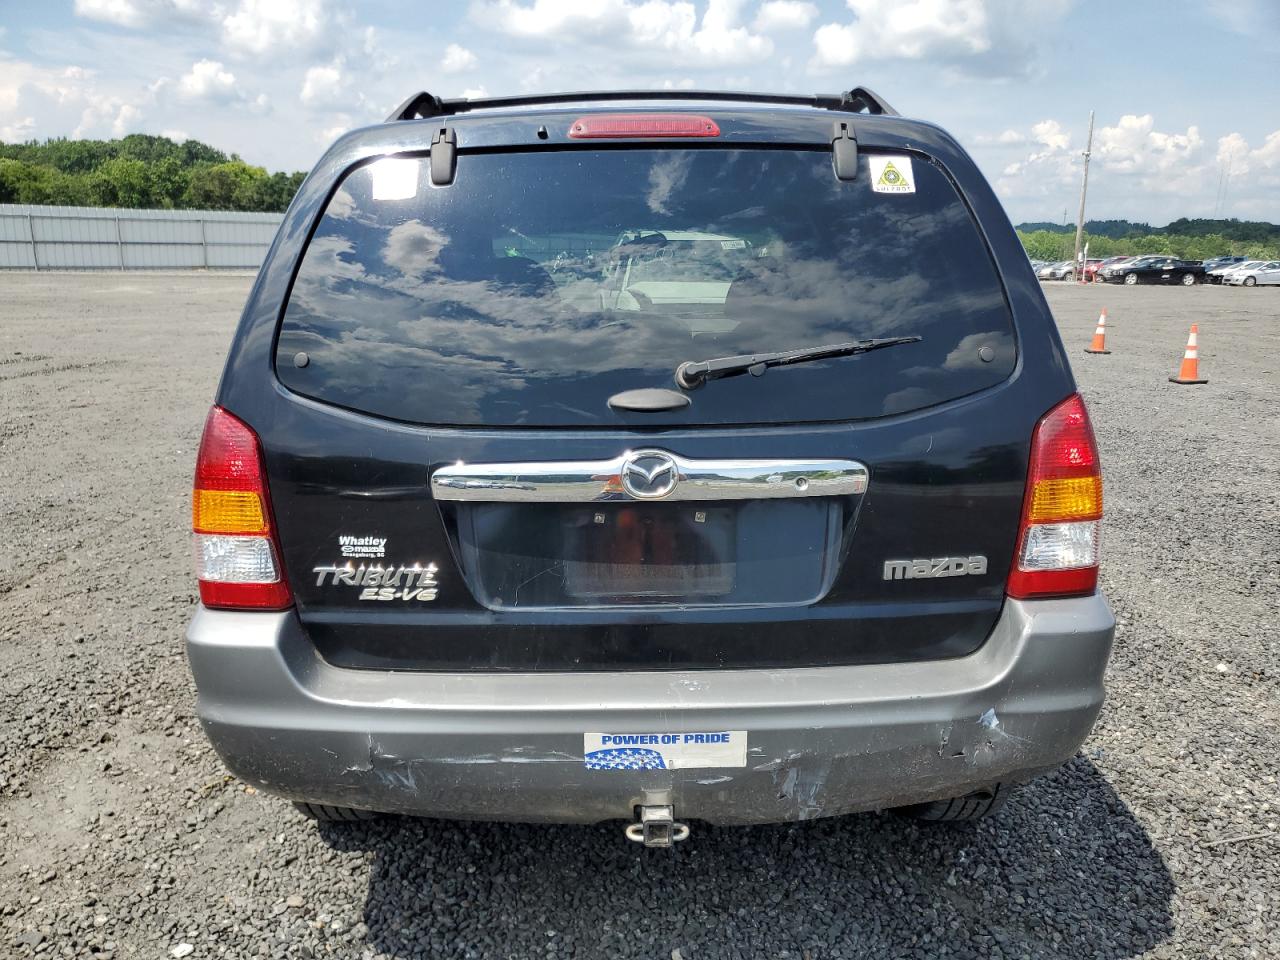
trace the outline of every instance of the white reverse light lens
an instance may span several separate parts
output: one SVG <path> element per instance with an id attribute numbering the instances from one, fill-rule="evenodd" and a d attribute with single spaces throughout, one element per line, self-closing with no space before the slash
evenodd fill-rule
<path id="1" fill-rule="evenodd" d="M 1035 524 L 1028 528 L 1018 566 L 1023 570 L 1060 570 L 1096 566 L 1099 560 L 1100 520 L 1061 523 Z"/>
<path id="2" fill-rule="evenodd" d="M 270 540 L 266 537 L 196 534 L 194 546 L 197 579 L 208 581 L 234 583 L 274 583 L 279 579 Z"/>
<path id="3" fill-rule="evenodd" d="M 371 185 L 372 200 L 392 200 L 409 199 L 417 196 L 420 161 L 412 158 L 383 158 L 370 165 Z"/>

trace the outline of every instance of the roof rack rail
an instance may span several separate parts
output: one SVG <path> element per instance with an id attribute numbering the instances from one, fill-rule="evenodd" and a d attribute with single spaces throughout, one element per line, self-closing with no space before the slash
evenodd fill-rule
<path id="1" fill-rule="evenodd" d="M 389 115 L 386 122 L 402 121 L 459 114 L 481 109 L 587 102 L 601 102 L 635 100 L 691 100 L 799 105 L 844 112 L 896 116 L 900 115 L 884 99 L 865 87 L 856 87 L 841 94 L 794 95 L 721 91 L 657 90 L 597 91 L 542 94 L 476 99 L 444 99 L 424 91 L 412 95 Z"/>

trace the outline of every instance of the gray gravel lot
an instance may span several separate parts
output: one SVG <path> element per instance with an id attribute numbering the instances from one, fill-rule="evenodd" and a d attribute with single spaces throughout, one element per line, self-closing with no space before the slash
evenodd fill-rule
<path id="1" fill-rule="evenodd" d="M 194 600 L 189 557 L 189 486 L 198 435 L 250 277 L 239 276 L 0 275 L 0 957 L 550 957 L 741 958 L 934 957 L 1280 957 L 1280 503 L 1280 289 L 1046 287 L 1104 448 L 1107 494 L 1105 588 L 1120 619 L 1107 710 L 1081 755 L 1059 772 L 1025 789 L 996 820 L 971 827 L 929 827 L 874 814 L 768 828 L 702 829 L 674 852 L 646 851 L 624 840 L 618 827 L 536 827 L 402 820 L 342 827 L 318 826 L 224 774 L 197 726 L 180 637 Z M 1200 321 L 1204 387 L 1170 385 L 1191 321 Z M 1084 355 L 1100 305 L 1109 307 L 1111 356 Z"/>

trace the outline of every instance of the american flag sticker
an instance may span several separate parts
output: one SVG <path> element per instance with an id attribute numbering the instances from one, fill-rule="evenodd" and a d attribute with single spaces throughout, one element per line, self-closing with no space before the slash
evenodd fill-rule
<path id="1" fill-rule="evenodd" d="M 707 731 L 675 733 L 584 733 L 584 764 L 590 770 L 702 769 L 746 766 L 747 731 Z"/>

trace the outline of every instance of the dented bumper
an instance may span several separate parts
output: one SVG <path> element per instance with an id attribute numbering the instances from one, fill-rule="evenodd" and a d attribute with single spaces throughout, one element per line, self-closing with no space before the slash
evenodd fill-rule
<path id="1" fill-rule="evenodd" d="M 199 692 L 198 714 L 215 747 L 234 774 L 264 790 L 295 800 L 448 818 L 572 822 L 631 818 L 637 804 L 672 804 L 680 818 L 728 824 L 799 820 L 961 795 L 1000 781 L 1024 780 L 1067 761 L 1090 732 L 1104 698 L 1103 679 L 1115 622 L 1101 595 L 1080 599 L 1008 602 L 989 640 L 972 655 L 943 661 L 775 670 L 598 673 L 448 674 L 347 670 L 326 664 L 308 641 L 293 613 L 198 611 L 187 632 L 187 651 Z M 647 736 L 745 730 L 745 751 L 688 749 L 667 755 L 692 766 L 675 769 L 589 769 L 583 738 L 591 733 Z"/>

